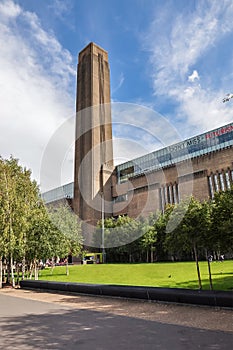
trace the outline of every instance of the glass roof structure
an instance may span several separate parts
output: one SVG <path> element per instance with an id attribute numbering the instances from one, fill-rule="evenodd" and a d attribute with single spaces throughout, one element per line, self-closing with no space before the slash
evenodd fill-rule
<path id="1" fill-rule="evenodd" d="M 46 192 L 42 194 L 42 198 L 45 202 L 46 203 L 50 203 L 59 200 L 64 199 L 73 198 L 74 187 L 74 183 L 72 181 L 71 183 L 61 186 Z"/>
<path id="2" fill-rule="evenodd" d="M 233 145 L 233 122 L 227 125 L 207 132 L 161 149 L 116 166 L 118 182 L 121 183 L 127 181 L 131 177 L 170 166 L 182 161 L 200 156 L 222 149 L 229 147 Z"/>

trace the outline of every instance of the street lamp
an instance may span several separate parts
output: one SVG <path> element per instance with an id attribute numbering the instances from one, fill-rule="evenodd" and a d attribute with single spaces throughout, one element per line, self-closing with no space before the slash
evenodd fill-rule
<path id="1" fill-rule="evenodd" d="M 105 229 L 104 224 L 105 209 L 104 204 L 104 188 L 103 171 L 103 164 L 101 165 L 100 174 L 100 184 L 101 202 L 101 237 L 102 255 L 102 262 L 105 263 L 105 255 L 104 240 Z"/>

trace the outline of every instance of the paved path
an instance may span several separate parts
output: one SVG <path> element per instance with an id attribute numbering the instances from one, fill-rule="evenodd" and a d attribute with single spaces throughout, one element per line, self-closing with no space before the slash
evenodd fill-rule
<path id="1" fill-rule="evenodd" d="M 138 301 L 106 298 L 68 295 L 34 292 L 23 290 L 4 289 L 0 293 L 0 349 L 9 350 L 47 349 L 66 350 L 118 350 L 122 349 L 127 350 L 152 350 L 156 349 L 163 350 L 192 350 L 196 349 L 231 350 L 233 346 L 233 314 L 232 310 L 180 305 L 150 303 Z"/>

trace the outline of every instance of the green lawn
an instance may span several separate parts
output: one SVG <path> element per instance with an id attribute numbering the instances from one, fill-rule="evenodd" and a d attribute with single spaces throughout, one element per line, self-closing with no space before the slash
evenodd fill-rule
<path id="1" fill-rule="evenodd" d="M 66 267 L 55 267 L 52 274 L 50 268 L 46 268 L 40 272 L 40 279 L 45 280 L 86 283 L 130 285 L 141 286 L 147 286 L 183 288 L 198 289 L 196 266 L 194 262 L 182 262 L 174 263 L 171 262 L 167 263 L 139 264 L 114 264 L 92 265 L 75 265 L 69 267 L 69 276 L 66 276 Z M 233 260 L 221 262 L 212 262 L 211 265 L 213 284 L 215 290 L 233 290 Z M 209 289 L 209 282 L 207 262 L 200 262 L 200 267 L 203 286 L 203 289 Z"/>

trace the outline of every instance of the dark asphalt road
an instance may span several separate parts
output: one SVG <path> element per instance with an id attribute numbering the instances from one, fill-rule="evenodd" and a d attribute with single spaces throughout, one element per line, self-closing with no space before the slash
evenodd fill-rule
<path id="1" fill-rule="evenodd" d="M 65 350 L 104 350 L 135 349 L 150 350 L 156 349 L 187 350 L 201 349 L 222 350 L 231 350 L 233 345 L 233 335 L 229 330 L 229 324 L 227 332 L 219 329 L 209 329 L 178 324 L 172 324 L 163 320 L 149 319 L 141 317 L 136 313 L 134 318 L 131 312 L 127 312 L 127 308 L 137 308 L 137 303 L 117 300 L 117 305 L 122 307 L 121 315 L 109 310 L 110 299 L 98 300 L 98 306 L 102 303 L 103 308 L 97 307 L 95 310 L 93 298 L 89 308 L 88 300 L 84 296 L 85 307 L 59 302 L 46 302 L 13 296 L 9 293 L 0 293 L 0 349 L 9 350 L 48 349 Z M 231 311 L 215 310 L 199 308 L 201 314 L 212 315 L 218 318 L 218 313 L 227 316 L 227 322 L 232 319 Z M 188 306 L 172 307 L 174 312 L 183 314 L 198 312 L 198 308 Z M 145 307 L 145 313 L 150 307 L 155 310 L 153 304 L 145 304 L 139 303 L 139 308 Z M 165 310 L 163 305 L 159 310 Z M 106 306 L 106 311 L 104 311 L 104 302 Z"/>

